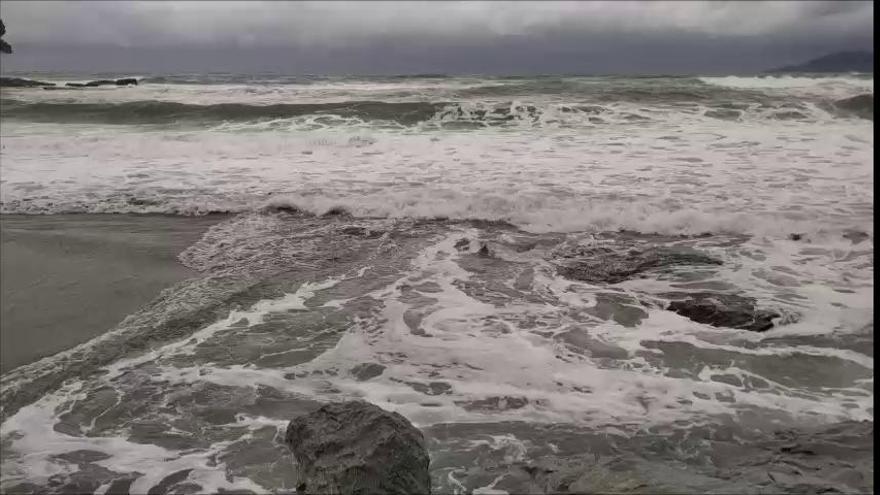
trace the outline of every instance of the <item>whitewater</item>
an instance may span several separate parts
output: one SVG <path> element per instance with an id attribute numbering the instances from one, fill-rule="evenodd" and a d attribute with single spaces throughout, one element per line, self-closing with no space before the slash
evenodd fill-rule
<path id="1" fill-rule="evenodd" d="M 689 493 L 767 491 L 747 465 L 719 461 L 722 443 L 746 460 L 781 429 L 873 423 L 873 76 L 853 74 L 746 77 L 456 77 L 435 75 L 383 77 L 186 74 L 138 76 L 139 86 L 79 89 L 5 88 L 0 91 L 0 214 L 101 214 L 226 215 L 178 258 L 201 275 L 172 287 L 94 341 L 6 372 L 0 380 L 3 490 L 59 491 L 73 483 L 99 493 L 169 487 L 172 472 L 178 490 L 292 491 L 291 456 L 280 440 L 289 418 L 324 401 L 361 398 L 404 415 L 426 433 L 436 493 L 518 493 L 529 487 L 514 466 L 537 461 L 596 463 L 585 490 L 635 492 L 664 484 Z M 772 328 L 754 331 L 672 311 L 671 300 L 737 297 L 772 316 Z M 615 279 L 582 274 L 615 267 L 636 255 L 652 261 Z M 874 481 L 832 480 L 823 470 L 807 483 L 857 492 Z M 95 79 L 102 75 L 26 74 L 57 83 Z M 773 490 L 802 489 L 774 480 Z"/>

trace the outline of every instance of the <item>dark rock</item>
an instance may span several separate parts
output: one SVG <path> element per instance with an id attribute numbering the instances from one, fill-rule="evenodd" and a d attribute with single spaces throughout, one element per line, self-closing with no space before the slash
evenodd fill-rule
<path id="1" fill-rule="evenodd" d="M 282 205 L 268 205 L 262 209 L 263 212 L 268 213 L 274 213 L 278 212 L 290 214 L 300 214 L 303 212 L 298 207 L 291 205 L 280 204 Z"/>
<path id="2" fill-rule="evenodd" d="M 114 85 L 116 84 L 115 80 L 96 80 L 94 81 L 90 81 L 86 83 L 85 84 L 86 87 L 94 87 L 106 85 Z"/>
<path id="3" fill-rule="evenodd" d="M 337 206 L 338 207 L 332 207 L 321 216 L 327 217 L 344 216 L 351 216 L 349 212 L 343 207 Z"/>
<path id="4" fill-rule="evenodd" d="M 361 381 L 365 381 L 381 375 L 385 371 L 385 366 L 377 363 L 363 363 L 353 367 L 350 371 L 352 375 L 356 377 L 357 380 Z"/>
<path id="5" fill-rule="evenodd" d="M 782 110 L 772 114 L 772 118 L 779 120 L 799 120 L 804 119 L 807 117 L 804 113 L 794 110 Z"/>
<path id="6" fill-rule="evenodd" d="M 721 261 L 699 252 L 690 249 L 652 248 L 613 249 L 606 247 L 581 247 L 561 255 L 565 260 L 558 262 L 557 270 L 560 275 L 566 278 L 593 283 L 615 284 L 631 278 L 643 272 L 653 269 L 677 265 L 720 265 Z"/>
<path id="7" fill-rule="evenodd" d="M 711 325 L 717 327 L 724 327 L 742 329 L 759 332 L 766 331 L 774 326 L 773 319 L 782 315 L 770 310 L 756 309 L 756 302 L 753 298 L 731 294 L 713 293 L 670 293 L 661 295 L 674 300 L 666 308 L 694 321 Z"/>
<path id="8" fill-rule="evenodd" d="M 788 236 L 790 240 L 797 241 L 801 240 L 803 238 L 803 234 L 797 233 L 792 233 Z"/>
<path id="9" fill-rule="evenodd" d="M 95 87 L 111 85 L 120 86 L 135 85 L 139 84 L 136 78 L 121 78 L 123 79 L 111 80 L 97 80 L 84 83 L 66 83 L 65 86 L 74 88 Z"/>
<path id="10" fill-rule="evenodd" d="M 709 110 L 704 113 L 705 117 L 710 117 L 722 120 L 738 120 L 741 116 L 741 112 L 736 110 L 730 109 L 715 109 L 713 110 Z"/>
<path id="11" fill-rule="evenodd" d="M 22 78 L 6 77 L 0 77 L 0 87 L 51 87 L 56 85 L 54 83 L 32 80 Z"/>
<path id="12" fill-rule="evenodd" d="M 483 243 L 478 251 L 477 250 L 477 255 L 481 256 L 482 257 L 491 257 L 492 253 L 486 243 Z"/>
<path id="13" fill-rule="evenodd" d="M 432 396 L 439 395 L 448 394 L 452 391 L 452 387 L 448 383 L 442 382 L 430 382 L 426 384 L 415 382 L 403 382 L 406 383 L 415 390 L 421 393 Z"/>
<path id="14" fill-rule="evenodd" d="M 843 234 L 843 237 L 849 240 L 854 244 L 858 244 L 870 237 L 867 233 L 859 231 L 848 231 Z"/>
<path id="15" fill-rule="evenodd" d="M 462 238 L 457 241 L 456 241 L 454 245 L 455 249 L 459 251 L 463 251 L 468 249 L 470 245 L 470 241 L 466 238 Z"/>
<path id="16" fill-rule="evenodd" d="M 860 118 L 873 121 L 873 94 L 862 94 L 856 96 L 835 101 L 833 104 L 835 108 L 845 114 L 853 115 Z"/>
<path id="17" fill-rule="evenodd" d="M 292 450 L 298 464 L 299 481 L 298 492 L 314 493 L 359 494 L 430 494 L 429 458 L 424 446 L 424 438 L 421 432 L 399 414 L 389 412 L 367 402 L 352 401 L 325 405 L 316 411 L 291 420 L 285 436 L 285 442 Z"/>

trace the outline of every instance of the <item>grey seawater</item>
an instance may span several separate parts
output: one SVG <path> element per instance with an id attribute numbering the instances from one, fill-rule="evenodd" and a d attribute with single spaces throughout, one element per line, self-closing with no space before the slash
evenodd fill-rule
<path id="1" fill-rule="evenodd" d="M 146 75 L 137 87 L 52 90 L 3 88 L 0 213 L 96 213 L 231 214 L 178 255 L 195 276 L 169 287 L 109 331 L 82 345 L 5 372 L 0 379 L 0 491 L 11 493 L 137 493 L 290 492 L 296 487 L 294 460 L 281 440 L 289 419 L 329 401 L 360 398 L 402 414 L 426 434 L 430 456 L 435 493 L 736 493 L 873 492 L 873 427 L 873 76 L 698 77 L 299 77 L 279 75 Z M 98 79 L 97 75 L 21 75 L 44 80 Z"/>
<path id="2" fill-rule="evenodd" d="M 3 492 L 8 493 L 117 493 L 288 492 L 295 489 L 294 460 L 282 441 L 288 419 L 328 401 L 359 397 L 404 414 L 425 432 L 431 457 L 432 486 L 435 493 L 537 493 L 580 492 L 649 493 L 867 493 L 873 491 L 873 326 L 816 333 L 780 333 L 804 312 L 800 283 L 776 284 L 772 293 L 757 293 L 725 270 L 761 255 L 744 235 L 661 236 L 626 232 L 529 233 L 502 222 L 426 219 L 354 218 L 341 209 L 319 217 L 290 208 L 240 214 L 214 226 L 179 258 L 201 275 L 166 290 L 114 330 L 82 346 L 4 374 L 0 382 Z M 773 312 L 775 329 L 762 333 L 700 324 L 666 309 L 672 292 L 753 296 L 756 306 Z M 832 262 L 858 266 L 873 256 L 856 250 L 851 257 Z"/>

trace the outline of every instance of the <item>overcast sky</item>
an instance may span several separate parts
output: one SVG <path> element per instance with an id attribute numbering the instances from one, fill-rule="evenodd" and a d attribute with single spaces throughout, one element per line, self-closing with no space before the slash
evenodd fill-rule
<path id="1" fill-rule="evenodd" d="M 854 1 L 704 2 L 550 1 L 428 2 L 299 2 L 51 1 L 0 1 L 0 16 L 7 26 L 6 38 L 16 53 L 2 56 L 2 71 L 31 70 L 127 71 L 132 72 L 271 71 L 290 73 L 597 73 L 716 73 L 754 71 L 804 60 L 834 51 L 873 48 L 873 3 Z"/>

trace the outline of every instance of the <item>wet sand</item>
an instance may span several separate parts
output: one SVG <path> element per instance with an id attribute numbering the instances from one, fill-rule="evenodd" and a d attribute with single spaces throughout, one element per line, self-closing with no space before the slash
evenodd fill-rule
<path id="1" fill-rule="evenodd" d="M 126 316 L 151 300 L 163 289 L 196 274 L 177 260 L 178 254 L 197 240 L 208 227 L 222 220 L 224 215 L 197 218 L 150 215 L 61 215 L 43 216 L 1 215 L 0 220 L 0 373 L 87 341 L 111 329 Z"/>

